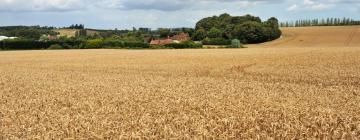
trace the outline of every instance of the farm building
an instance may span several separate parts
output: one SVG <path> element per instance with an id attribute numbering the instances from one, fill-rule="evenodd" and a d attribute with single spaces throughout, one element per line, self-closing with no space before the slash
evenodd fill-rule
<path id="1" fill-rule="evenodd" d="M 161 39 L 155 40 L 151 40 L 150 45 L 164 45 L 174 43 L 174 41 L 168 37 L 167 39 Z"/>
<path id="2" fill-rule="evenodd" d="M 190 37 L 188 33 L 185 33 L 183 32 L 179 34 L 172 37 L 171 38 L 172 40 L 176 40 L 180 42 L 186 41 L 190 40 Z"/>
<path id="3" fill-rule="evenodd" d="M 150 45 L 164 45 L 174 43 L 178 43 L 190 40 L 189 34 L 185 33 L 181 33 L 172 37 L 168 37 L 167 39 L 163 39 L 151 40 Z"/>

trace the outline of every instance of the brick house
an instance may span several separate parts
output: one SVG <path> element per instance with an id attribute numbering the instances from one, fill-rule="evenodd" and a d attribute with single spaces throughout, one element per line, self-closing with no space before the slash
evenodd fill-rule
<path id="1" fill-rule="evenodd" d="M 190 37 L 188 33 L 185 33 L 183 32 L 179 34 L 172 37 L 171 38 L 172 40 L 176 40 L 180 42 L 186 41 L 190 40 Z"/>
<path id="2" fill-rule="evenodd" d="M 168 37 L 167 39 L 161 39 L 155 40 L 151 40 L 150 45 L 164 45 L 173 43 L 173 40 Z"/>
<path id="3" fill-rule="evenodd" d="M 190 40 L 189 34 L 185 33 L 181 33 L 172 37 L 168 37 L 167 39 L 163 39 L 151 40 L 150 45 L 164 45 L 174 43 L 178 43 Z"/>

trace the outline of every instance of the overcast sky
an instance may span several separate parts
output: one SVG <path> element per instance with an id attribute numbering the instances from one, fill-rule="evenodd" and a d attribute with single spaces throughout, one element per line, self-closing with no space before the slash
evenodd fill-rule
<path id="1" fill-rule="evenodd" d="M 81 23 L 90 28 L 112 29 L 117 28 L 122 29 L 136 27 L 148 27 L 152 28 L 165 27 L 194 27 L 195 23 L 201 18 L 221 14 L 226 12 L 232 15 L 239 15 L 250 14 L 259 16 L 264 20 L 272 16 L 276 17 L 281 21 L 287 21 L 299 19 L 333 17 L 350 17 L 356 19 L 360 19 L 360 0 L 0 0 L 0 26 L 15 25 L 48 25 L 60 27 L 69 25 L 73 23 Z"/>

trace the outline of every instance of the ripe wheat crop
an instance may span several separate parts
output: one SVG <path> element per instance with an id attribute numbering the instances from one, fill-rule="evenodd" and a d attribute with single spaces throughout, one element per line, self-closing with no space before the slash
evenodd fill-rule
<path id="1" fill-rule="evenodd" d="M 0 52 L 0 139 L 47 139 L 56 138 L 83 139 L 126 139 L 130 138 L 149 139 L 211 139 L 298 139 L 306 138 L 315 139 L 355 139 L 360 137 L 360 47 L 340 47 L 292 48 L 266 48 L 195 50 L 78 50 L 56 51 L 26 51 Z"/>

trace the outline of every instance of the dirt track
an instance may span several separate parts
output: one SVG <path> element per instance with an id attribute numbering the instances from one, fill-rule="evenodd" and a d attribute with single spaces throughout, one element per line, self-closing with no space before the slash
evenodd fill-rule
<path id="1" fill-rule="evenodd" d="M 250 47 L 254 46 L 271 47 L 345 47 L 353 47 L 360 46 L 360 26 L 331 26 L 329 27 L 306 27 L 286 28 L 282 28 L 283 36 L 279 39 L 272 42 L 261 44 L 251 45 L 247 45 Z"/>

